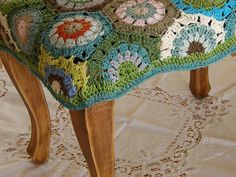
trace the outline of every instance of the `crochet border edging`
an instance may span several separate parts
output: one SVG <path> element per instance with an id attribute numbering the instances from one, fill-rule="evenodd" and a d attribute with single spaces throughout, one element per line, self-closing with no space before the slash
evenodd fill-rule
<path id="1" fill-rule="evenodd" d="M 129 92 L 149 78 L 150 78 L 155 75 L 168 72 L 177 71 L 192 70 L 208 66 L 209 65 L 221 60 L 228 55 L 236 51 L 236 44 L 234 41 L 234 43 L 231 47 L 227 48 L 223 51 L 205 61 L 196 61 L 194 62 L 181 65 L 167 65 L 159 68 L 159 67 L 149 71 L 137 79 L 133 81 L 121 89 L 115 91 L 111 93 L 100 93 L 79 104 L 75 105 L 71 103 L 67 100 L 62 98 L 55 94 L 55 93 L 52 89 L 48 83 L 45 78 L 44 78 L 38 73 L 36 68 L 30 67 L 32 68 L 29 68 L 32 73 L 41 80 L 45 87 L 47 87 L 55 99 L 59 101 L 62 105 L 69 109 L 77 110 L 81 110 L 91 106 L 99 102 L 113 100 L 118 98 Z M 23 64 L 27 64 L 24 60 L 20 58 L 13 52 L 7 48 L 2 46 L 0 46 L 0 50 L 1 50 L 11 55 L 16 58 L 19 62 Z M 236 41 L 236 38 L 232 38 L 235 39 Z"/>

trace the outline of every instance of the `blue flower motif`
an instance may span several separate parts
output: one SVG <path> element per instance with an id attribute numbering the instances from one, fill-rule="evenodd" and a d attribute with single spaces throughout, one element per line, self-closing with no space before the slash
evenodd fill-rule
<path id="1" fill-rule="evenodd" d="M 225 20 L 229 14 L 231 14 L 233 10 L 236 6 L 236 1 L 234 0 L 227 0 L 224 5 L 223 7 L 213 7 L 212 9 L 208 10 L 202 7 L 203 8 L 195 8 L 191 5 L 186 4 L 182 1 L 184 0 L 172 0 L 172 1 L 178 8 L 182 10 L 186 13 L 191 14 L 196 14 L 200 13 L 207 16 L 211 17 L 212 16 L 216 19 L 220 21 Z"/>
<path id="2" fill-rule="evenodd" d="M 76 86 L 74 86 L 70 88 L 68 92 L 68 96 L 71 97 L 75 96 L 77 92 L 77 90 Z"/>
<path id="3" fill-rule="evenodd" d="M 215 37 L 215 35 L 216 35 L 214 30 L 208 26 L 196 24 L 191 24 L 181 30 L 177 37 L 174 39 L 173 43 L 173 47 L 171 51 L 172 55 L 175 56 L 185 56 L 189 55 L 193 53 L 205 53 L 209 52 L 214 49 L 217 44 Z"/>
<path id="4" fill-rule="evenodd" d="M 138 69 L 140 71 L 144 70 L 150 63 L 150 61 L 147 50 L 144 48 L 136 44 L 121 43 L 118 47 L 112 49 L 108 55 L 106 57 L 102 65 L 103 72 L 102 75 L 105 80 L 107 80 L 111 81 L 115 84 L 119 79 L 119 71 L 118 71 L 121 64 L 125 62 L 130 62 L 134 64 Z"/>
<path id="5" fill-rule="evenodd" d="M 72 76 L 66 75 L 64 78 L 64 84 L 68 86 L 71 85 L 71 84 L 73 81 L 71 77 Z"/>
<path id="6" fill-rule="evenodd" d="M 66 73 L 65 72 L 64 70 L 60 68 L 56 68 L 55 66 L 47 65 L 44 70 L 45 72 L 45 77 L 49 83 L 50 83 L 52 88 L 56 93 L 61 94 L 70 98 L 74 97 L 76 94 L 78 90 L 76 86 L 73 84 L 73 80 L 71 75 Z"/>

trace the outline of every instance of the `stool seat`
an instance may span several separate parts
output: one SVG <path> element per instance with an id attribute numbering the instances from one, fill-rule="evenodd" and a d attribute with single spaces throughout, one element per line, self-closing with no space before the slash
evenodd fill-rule
<path id="1" fill-rule="evenodd" d="M 181 70 L 192 70 L 204 67 L 220 60 L 236 51 L 236 0 L 230 0 L 114 0 L 0 0 L 0 50 L 7 52 L 24 64 L 39 78 L 61 104 L 70 109 L 83 109 L 101 101 L 116 99 L 151 77 L 159 73 Z"/>

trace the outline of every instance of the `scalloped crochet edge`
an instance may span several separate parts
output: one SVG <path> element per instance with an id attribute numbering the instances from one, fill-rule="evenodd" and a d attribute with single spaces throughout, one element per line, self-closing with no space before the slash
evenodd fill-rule
<path id="1" fill-rule="evenodd" d="M 115 91 L 111 93 L 105 93 L 105 92 L 97 94 L 98 95 L 93 96 L 85 101 L 77 105 L 75 105 L 71 103 L 67 100 L 62 98 L 55 94 L 51 87 L 50 86 L 44 78 L 37 72 L 37 68 L 32 67 L 32 65 L 29 66 L 31 66 L 30 71 L 37 77 L 41 80 L 44 85 L 51 93 L 55 99 L 65 107 L 69 109 L 76 110 L 81 110 L 91 106 L 99 102 L 113 100 L 118 98 L 131 91 L 136 87 L 141 84 L 148 79 L 155 75 L 162 73 L 170 72 L 175 71 L 179 71 L 192 70 L 208 66 L 209 65 L 217 62 L 224 59 L 224 57 L 225 57 L 235 52 L 236 52 L 236 37 L 234 37 L 224 43 L 222 46 L 225 49 L 205 61 L 194 61 L 191 63 L 184 64 L 180 64 L 176 63 L 171 65 L 161 66 L 149 71 L 137 79 L 133 81 L 121 89 Z M 23 64 L 27 64 L 24 60 L 18 57 L 15 53 L 11 51 L 7 48 L 2 46 L 0 46 L 0 50 L 1 50 L 11 55 L 17 59 L 17 60 Z M 233 44 L 230 48 L 226 43 L 228 42 L 228 43 L 232 42 L 233 40 Z M 188 60 L 188 58 L 189 58 L 193 59 L 190 57 L 181 58 L 184 60 Z M 212 51 L 213 54 L 216 49 Z M 168 58 L 169 61 L 172 58 Z M 172 57 L 174 60 L 176 59 Z"/>

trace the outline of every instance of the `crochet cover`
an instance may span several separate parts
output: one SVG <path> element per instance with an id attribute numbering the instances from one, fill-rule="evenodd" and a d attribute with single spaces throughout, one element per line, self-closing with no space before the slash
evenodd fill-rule
<path id="1" fill-rule="evenodd" d="M 0 0 L 0 50 L 7 52 L 29 67 L 32 72 L 39 78 L 61 104 L 70 109 L 82 109 L 101 101 L 115 99 L 126 93 L 145 80 L 158 73 L 180 70 L 191 70 L 209 65 L 236 51 L 236 0 L 108 0 Z"/>

